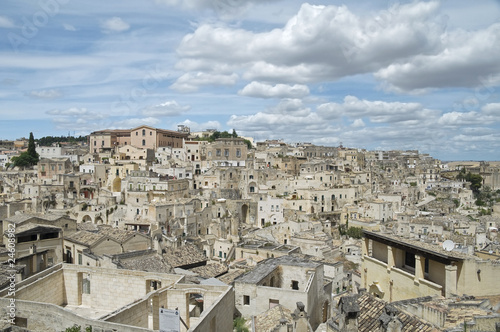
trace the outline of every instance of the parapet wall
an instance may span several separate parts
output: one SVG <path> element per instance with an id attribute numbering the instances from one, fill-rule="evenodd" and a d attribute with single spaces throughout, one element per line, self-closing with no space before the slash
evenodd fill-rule
<path id="1" fill-rule="evenodd" d="M 34 302 L 29 301 L 15 300 L 16 318 L 22 321 L 26 320 L 26 326 L 21 326 L 33 331 L 63 331 L 67 328 L 76 324 L 84 328 L 88 326 L 92 326 L 92 332 L 116 331 L 125 332 L 139 332 L 152 331 L 148 329 L 101 321 L 93 320 L 79 316 L 70 311 L 56 305 L 51 304 Z M 0 298 L 0 317 L 7 317 L 10 303 L 10 299 L 4 298 Z"/>

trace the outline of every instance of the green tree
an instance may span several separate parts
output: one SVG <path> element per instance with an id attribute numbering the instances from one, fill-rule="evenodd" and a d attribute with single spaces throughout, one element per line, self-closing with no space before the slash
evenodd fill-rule
<path id="1" fill-rule="evenodd" d="M 245 325 L 245 319 L 242 317 L 238 317 L 234 319 L 233 323 L 233 327 L 235 331 L 240 332 L 249 332 L 248 326 L 247 328 Z"/>
<path id="2" fill-rule="evenodd" d="M 39 160 L 39 155 L 36 151 L 36 149 L 34 137 L 32 132 L 30 132 L 30 136 L 29 137 L 27 153 L 32 159 L 35 165 Z"/>
<path id="3" fill-rule="evenodd" d="M 358 239 L 361 239 L 363 235 L 362 227 L 349 227 L 347 231 L 347 235 L 350 237 Z"/>
<path id="4" fill-rule="evenodd" d="M 471 189 L 476 196 L 479 194 L 479 191 L 482 185 L 482 183 L 483 179 L 481 175 L 477 174 L 473 174 L 469 172 L 466 176 L 465 179 L 467 181 L 471 183 L 470 186 Z"/>
<path id="5" fill-rule="evenodd" d="M 36 151 L 33 135 L 31 132 L 30 135 L 27 151 L 16 157 L 12 157 L 11 160 L 14 167 L 27 167 L 32 166 L 37 164 L 39 160 L 39 156 L 37 152 Z"/>

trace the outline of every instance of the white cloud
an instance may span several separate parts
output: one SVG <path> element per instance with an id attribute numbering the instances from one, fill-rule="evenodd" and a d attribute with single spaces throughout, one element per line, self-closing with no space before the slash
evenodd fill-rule
<path id="1" fill-rule="evenodd" d="M 146 116 L 172 116 L 179 115 L 189 110 L 190 106 L 187 105 L 183 106 L 180 105 L 174 100 L 155 105 L 149 106 L 142 109 L 142 114 Z"/>
<path id="2" fill-rule="evenodd" d="M 233 85 L 237 82 L 238 75 L 234 73 L 229 75 L 198 72 L 199 73 L 188 73 L 183 75 L 177 79 L 175 83 L 171 85 L 171 88 L 177 91 L 184 92 L 193 92 L 198 90 L 200 86 L 217 85 Z"/>
<path id="3" fill-rule="evenodd" d="M 97 115 L 97 113 L 90 112 L 85 108 L 81 108 L 74 107 L 63 110 L 57 109 L 50 110 L 46 112 L 46 113 L 50 115 L 65 116 L 82 116 L 93 115 Z"/>
<path id="4" fill-rule="evenodd" d="M 309 89 L 306 85 L 302 85 L 296 84 L 292 86 L 292 85 L 281 84 L 271 85 L 253 81 L 237 93 L 244 96 L 267 98 L 301 98 L 307 96 L 309 93 Z"/>
<path id="5" fill-rule="evenodd" d="M 366 127 L 365 126 L 365 124 L 363 120 L 361 119 L 357 119 L 352 123 L 351 127 L 356 128 Z"/>
<path id="6" fill-rule="evenodd" d="M 66 31 L 76 31 L 76 29 L 73 25 L 65 23 L 64 22 L 63 27 Z"/>
<path id="7" fill-rule="evenodd" d="M 62 93 L 58 90 L 54 89 L 50 89 L 48 90 L 35 90 L 28 93 L 28 96 L 39 99 L 54 99 L 58 98 L 62 96 Z"/>
<path id="8" fill-rule="evenodd" d="M 298 12 L 283 27 L 263 32 L 257 32 L 216 24 L 202 24 L 192 33 L 185 36 L 177 50 L 180 59 L 176 67 L 189 72 L 196 71 L 227 74 L 228 69 L 246 80 L 293 85 L 336 80 L 344 77 L 365 73 L 373 73 L 386 88 L 401 92 L 421 92 L 430 88 L 455 87 L 476 87 L 491 81 L 499 83 L 500 65 L 496 55 L 500 53 L 499 31 L 500 23 L 485 29 L 468 32 L 449 28 L 439 11 L 439 1 L 427 1 L 393 6 L 366 16 L 353 13 L 345 6 L 331 6 L 303 4 Z"/>
<path id="9" fill-rule="evenodd" d="M 15 26 L 14 22 L 9 18 L 5 16 L 1 15 L 0 16 L 0 28 L 14 28 Z"/>
<path id="10" fill-rule="evenodd" d="M 491 103 L 483 106 L 481 110 L 482 110 L 482 113 L 487 115 L 496 116 L 500 118 L 500 103 Z"/>
<path id="11" fill-rule="evenodd" d="M 187 126 L 190 128 L 191 132 L 194 132 L 203 131 L 207 129 L 215 129 L 219 130 L 222 128 L 221 124 L 217 121 L 210 121 L 202 123 L 195 122 L 188 119 L 186 119 L 186 120 L 180 123 L 179 124 Z"/>
<path id="12" fill-rule="evenodd" d="M 488 84 L 491 77 L 500 73 L 500 63 L 497 56 L 500 52 L 500 24 L 495 24 L 484 30 L 469 32 L 457 30 L 443 34 L 441 48 L 430 54 L 417 54 L 406 61 L 395 62 L 375 73 L 376 78 L 387 82 L 389 86 L 397 91 L 410 91 L 431 88 L 454 87 L 476 87 Z"/>
<path id="13" fill-rule="evenodd" d="M 335 103 L 327 103 L 318 105 L 317 112 L 326 119 L 337 119 L 343 116 L 351 118 L 368 118 L 373 123 L 387 123 L 404 122 L 417 120 L 422 121 L 430 121 L 437 118 L 440 115 L 438 111 L 434 111 L 424 108 L 420 103 L 411 103 L 393 102 L 361 100 L 353 96 L 345 96 L 343 104 Z"/>
<path id="14" fill-rule="evenodd" d="M 160 121 L 160 120 L 156 118 L 152 117 L 148 117 L 144 118 L 131 118 L 123 120 L 117 121 L 113 121 L 112 123 L 112 127 L 108 127 L 111 128 L 133 128 L 141 125 L 145 125 L 154 126 L 161 122 Z"/>
<path id="15" fill-rule="evenodd" d="M 374 71 L 415 54 L 424 53 L 439 47 L 441 27 L 429 18 L 434 15 L 438 8 L 437 1 L 427 3 L 413 3 L 395 8 L 380 19 L 380 15 L 369 18 L 357 16 L 344 7 L 303 4 L 297 14 L 289 20 L 283 28 L 259 33 L 217 25 L 203 24 L 193 33 L 185 36 L 178 49 L 178 54 L 184 59 L 195 60 L 187 70 L 201 70 L 222 63 L 239 66 L 244 72 L 243 77 L 250 80 L 258 80 L 276 83 L 304 83 L 338 79 L 345 76 Z M 195 62 L 199 67 L 192 67 Z M 179 66 L 183 64 L 181 59 Z"/>
<path id="16" fill-rule="evenodd" d="M 115 16 L 103 22 L 101 25 L 103 32 L 107 33 L 112 32 L 122 32 L 128 30 L 130 27 L 130 25 L 124 21 L 119 17 Z"/>

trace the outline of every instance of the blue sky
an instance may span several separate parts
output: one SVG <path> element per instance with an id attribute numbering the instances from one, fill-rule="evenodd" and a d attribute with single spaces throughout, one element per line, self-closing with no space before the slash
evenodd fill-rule
<path id="1" fill-rule="evenodd" d="M 179 124 L 189 125 L 194 132 L 208 128 L 231 130 L 256 139 L 282 139 L 289 143 L 304 142 L 333 146 L 340 145 L 369 149 L 416 149 L 444 160 L 500 160 L 500 1 L 326 1 L 305 2 L 293 0 L 187 0 L 101 1 L 45 0 L 38 1 L 8 0 L 3 2 L 0 14 L 0 139 L 26 138 L 31 130 L 36 137 L 51 135 L 81 135 L 107 128 L 131 128 L 143 124 L 175 130 Z"/>

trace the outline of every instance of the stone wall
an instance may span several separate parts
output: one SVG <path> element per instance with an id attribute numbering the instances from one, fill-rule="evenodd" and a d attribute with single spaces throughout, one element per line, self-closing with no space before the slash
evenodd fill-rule
<path id="1" fill-rule="evenodd" d="M 123 308 L 104 319 L 104 320 L 108 322 L 112 322 L 139 327 L 149 328 L 149 303 L 149 298 L 146 298 Z"/>
<path id="2" fill-rule="evenodd" d="M 63 264 L 59 264 L 40 273 L 26 279 L 16 284 L 16 289 L 15 300 L 21 300 L 43 302 L 58 305 L 62 305 L 66 303 L 66 295 L 64 285 L 63 272 L 61 268 Z M 8 289 L 1 291 L 0 293 L 0 297 L 6 297 L 8 293 Z"/>
<path id="3" fill-rule="evenodd" d="M 116 331 L 125 332 L 140 332 L 151 331 L 148 329 L 107 322 L 94 320 L 82 317 L 75 314 L 70 311 L 56 305 L 44 303 L 16 300 L 16 317 L 26 319 L 27 323 L 25 327 L 33 331 L 63 331 L 67 328 L 76 324 L 83 327 L 92 326 L 92 332 Z M 7 317 L 7 312 L 10 299 L 4 298 L 0 298 L 0 313 L 1 317 Z"/>
<path id="4" fill-rule="evenodd" d="M 149 291 L 149 287 L 150 280 L 161 281 L 162 287 L 166 287 L 183 278 L 182 277 L 160 273 L 150 273 L 141 271 L 108 269 L 91 267 L 87 267 L 65 264 L 64 267 L 64 281 L 68 304 L 73 305 L 81 305 L 83 300 L 86 300 L 86 304 L 94 308 L 112 311 L 116 310 L 144 296 Z M 85 299 L 82 297 L 81 282 L 83 278 L 90 280 L 90 295 Z"/>

